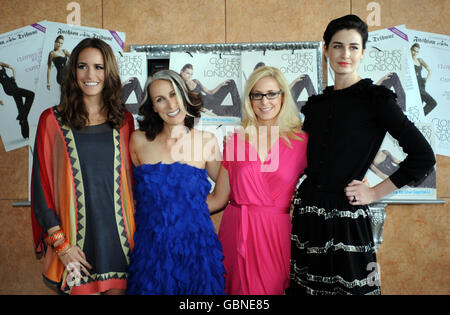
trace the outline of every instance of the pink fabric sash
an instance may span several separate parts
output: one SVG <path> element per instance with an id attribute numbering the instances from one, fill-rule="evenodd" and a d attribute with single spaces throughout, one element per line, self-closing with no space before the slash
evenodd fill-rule
<path id="1" fill-rule="evenodd" d="M 234 207 L 240 209 L 241 220 L 240 231 L 238 231 L 238 239 L 237 250 L 239 254 L 243 257 L 245 262 L 247 255 L 247 241 L 249 218 L 249 213 L 252 212 L 268 214 L 289 214 L 289 207 L 280 207 L 266 206 L 245 204 L 239 205 L 233 200 L 231 200 L 229 205 Z"/>

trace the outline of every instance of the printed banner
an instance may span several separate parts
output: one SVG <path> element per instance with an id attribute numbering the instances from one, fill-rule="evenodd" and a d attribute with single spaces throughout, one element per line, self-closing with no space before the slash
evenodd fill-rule
<path id="1" fill-rule="evenodd" d="M 450 36 L 430 33 L 407 29 L 402 30 L 408 34 L 410 49 L 410 57 L 413 61 L 413 65 L 420 92 L 420 98 L 425 122 L 431 122 L 434 126 L 436 134 L 436 153 L 441 155 L 450 156 L 450 59 Z"/>
<path id="2" fill-rule="evenodd" d="M 42 23 L 46 30 L 45 36 L 42 47 L 42 54 L 41 63 L 39 71 L 38 84 L 36 91 L 35 105 L 31 109 L 29 117 L 30 131 L 30 139 L 34 139 L 40 114 L 46 109 L 59 104 L 60 98 L 60 88 L 63 77 L 64 68 L 70 56 L 72 50 L 83 38 L 93 37 L 101 39 L 110 45 L 114 53 L 123 52 L 125 37 L 124 33 L 95 28 L 64 24 L 46 21 Z"/>
<path id="3" fill-rule="evenodd" d="M 45 29 L 40 21 L 40 23 L 27 26 L 0 35 L 0 134 L 6 151 L 13 150 L 34 143 L 34 139 L 30 134 L 30 112 L 36 105 L 36 89 L 38 81 L 39 69 L 41 62 L 42 45 L 45 35 Z"/>
<path id="4" fill-rule="evenodd" d="M 239 124 L 241 117 L 241 61 L 240 54 L 218 53 L 200 53 L 172 52 L 170 56 L 169 68 L 179 73 L 186 83 L 189 89 L 195 92 L 200 93 L 206 113 L 202 113 L 201 123 L 217 125 L 224 124 Z"/>
<path id="5" fill-rule="evenodd" d="M 397 95 L 397 103 L 402 110 L 415 124 L 427 139 L 431 146 L 435 148 L 435 136 L 430 124 L 424 125 L 420 121 L 424 115 L 421 112 L 421 106 L 416 104 L 420 97 L 418 90 L 414 84 L 407 89 L 404 87 L 409 85 L 405 84 L 411 76 L 409 72 L 412 68 L 406 68 L 409 57 L 409 51 L 405 47 L 394 45 L 390 43 L 384 43 L 381 48 L 367 45 L 364 57 L 359 67 L 358 72 L 362 78 L 369 78 L 373 80 L 375 84 L 384 86 L 394 91 Z M 387 133 L 379 150 L 366 175 L 372 187 L 391 175 L 399 166 L 398 165 L 406 156 L 396 140 L 388 133 Z M 424 181 L 413 186 L 405 186 L 384 197 L 383 200 L 403 200 L 436 199 L 436 171 L 434 171 Z M 415 99 L 417 102 L 407 102 Z"/>
<path id="6" fill-rule="evenodd" d="M 367 70 L 385 67 L 385 71 L 381 71 L 378 75 L 386 75 L 391 72 L 396 72 L 400 80 L 401 85 L 404 92 L 394 88 L 393 89 L 397 94 L 398 100 L 405 108 L 405 113 L 412 122 L 424 122 L 424 113 L 422 109 L 422 104 L 420 96 L 419 87 L 417 82 L 413 63 L 410 57 L 410 45 L 408 41 L 408 36 L 402 30 L 405 26 L 397 26 L 370 32 L 368 38 L 367 47 L 371 47 L 372 52 L 367 51 L 364 59 L 368 58 L 371 59 L 372 66 L 367 66 Z M 402 57 L 400 63 L 398 54 L 395 50 L 401 50 Z M 391 82 L 387 81 L 383 85 L 389 88 Z M 376 82 L 380 78 L 370 77 Z M 399 66 L 403 68 L 401 71 L 398 71 Z M 390 80 L 396 81 L 395 77 Z M 370 54 L 374 54 L 371 58 Z M 379 51 L 373 51 L 374 49 Z"/>
<path id="7" fill-rule="evenodd" d="M 299 110 L 305 103 L 309 96 L 317 94 L 318 88 L 317 57 L 317 49 L 303 49 L 301 50 L 273 50 L 254 52 L 242 52 L 242 58 L 243 84 L 242 91 L 245 87 L 245 82 L 252 72 L 262 65 L 270 66 L 278 68 L 284 75 L 290 85 L 291 92 Z"/>
<path id="8" fill-rule="evenodd" d="M 241 111 L 241 104 L 246 81 L 252 72 L 257 68 L 265 65 L 279 68 L 290 84 L 291 91 L 299 109 L 303 106 L 309 96 L 316 94 L 319 89 L 319 82 L 317 49 L 273 50 L 269 49 L 262 51 L 243 51 L 239 53 L 219 53 L 215 52 L 207 53 L 174 52 L 170 54 L 170 69 L 180 73 L 190 89 L 201 94 L 207 113 L 203 115 L 197 128 L 206 130 L 215 134 L 222 150 L 224 136 L 233 131 L 234 127 L 240 125 Z"/>
<path id="9" fill-rule="evenodd" d="M 396 140 L 389 134 L 387 134 L 379 150 L 366 175 L 370 185 L 372 187 L 376 185 L 394 173 L 399 167 L 399 163 L 405 159 L 407 155 L 403 151 Z M 383 201 L 396 200 L 434 200 L 437 198 L 436 189 L 436 168 L 431 173 L 422 180 L 418 182 L 397 190 L 383 198 Z M 433 149 L 435 149 L 435 143 L 434 126 L 430 123 L 416 123 L 416 126 L 422 133 L 428 141 Z"/>
<path id="10" fill-rule="evenodd" d="M 138 128 L 137 121 L 139 106 L 143 97 L 143 89 L 147 79 L 147 58 L 146 53 L 140 52 L 125 52 L 116 54 L 116 57 L 118 64 L 120 76 L 122 83 L 122 99 L 128 111 L 130 111 L 135 119 L 135 128 Z"/>

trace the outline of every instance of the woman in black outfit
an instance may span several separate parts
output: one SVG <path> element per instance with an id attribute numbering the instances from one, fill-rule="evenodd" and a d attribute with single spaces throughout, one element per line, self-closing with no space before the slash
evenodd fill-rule
<path id="1" fill-rule="evenodd" d="M 431 75 L 431 70 L 422 58 L 418 58 L 417 56 L 420 50 L 420 46 L 417 42 L 411 46 L 411 53 L 414 65 L 416 75 L 418 83 L 420 94 L 422 101 L 425 105 L 423 109 L 424 111 L 424 115 L 427 116 L 437 105 L 436 100 L 425 90 L 426 84 L 428 80 Z M 426 78 L 422 78 L 422 69 L 425 68 L 427 72 Z"/>
<path id="2" fill-rule="evenodd" d="M 34 92 L 18 87 L 16 82 L 15 75 L 15 69 L 11 66 L 5 63 L 0 62 L 0 83 L 3 87 L 5 94 L 13 97 L 15 101 L 18 111 L 18 115 L 16 119 L 19 120 L 19 125 L 20 123 L 22 137 L 25 139 L 29 137 L 29 127 L 27 119 L 35 96 Z M 13 72 L 11 77 L 6 73 L 6 69 L 9 69 Z M 0 101 L 0 105 L 4 105 L 2 101 Z M 24 102 L 23 98 L 25 98 L 25 102 Z"/>
<path id="3" fill-rule="evenodd" d="M 298 99 L 303 90 L 306 89 L 306 90 L 308 97 L 317 94 L 314 87 L 312 83 L 312 81 L 308 74 L 303 74 L 298 77 L 298 78 L 291 82 L 290 87 L 291 93 L 295 102 L 296 102 L 298 110 L 301 111 L 301 109 L 304 105 L 307 102 L 303 101 L 299 101 Z"/>
<path id="4" fill-rule="evenodd" d="M 327 87 L 322 95 L 311 96 L 302 109 L 305 116 L 303 128 L 309 135 L 307 158 L 306 178 L 299 188 L 293 199 L 294 210 L 292 219 L 290 287 L 287 294 L 380 294 L 378 267 L 370 221 L 369 204 L 412 181 L 417 181 L 433 170 L 435 159 L 432 149 L 421 133 L 408 119 L 397 104 L 395 94 L 383 86 L 374 85 L 370 79 L 361 79 L 356 71 L 364 54 L 368 34 L 367 25 L 356 15 L 347 15 L 330 22 L 324 34 L 324 52 L 335 74 L 335 85 Z M 396 172 L 376 186 L 371 187 L 361 182 L 379 148 L 387 131 L 394 137 L 408 155 Z"/>
<path id="5" fill-rule="evenodd" d="M 184 80 L 190 91 L 200 94 L 205 109 L 211 110 L 214 114 L 221 116 L 228 116 L 241 117 L 241 101 L 235 80 L 229 79 L 219 84 L 215 89 L 211 90 L 207 89 L 198 79 L 192 79 L 193 73 L 193 64 L 185 64 L 180 71 L 180 75 Z M 232 106 L 224 106 L 222 103 L 228 94 L 230 94 L 232 101 Z"/>
<path id="6" fill-rule="evenodd" d="M 377 85 L 382 85 L 389 89 L 392 87 L 397 97 L 397 101 L 398 107 L 399 105 L 403 112 L 406 112 L 406 94 L 404 90 L 399 77 L 397 73 L 395 72 L 391 72 L 381 78 L 376 84 Z"/>
<path id="7" fill-rule="evenodd" d="M 136 77 L 132 77 L 123 82 L 122 85 L 122 101 L 125 105 L 126 109 L 132 113 L 133 114 L 137 115 L 139 110 L 139 107 L 143 97 L 143 93 L 139 79 Z M 126 103 L 128 99 L 132 92 L 134 92 L 137 102 L 135 103 Z"/>
<path id="8" fill-rule="evenodd" d="M 59 85 L 61 85 L 63 80 L 64 69 L 68 60 L 70 53 L 66 49 L 62 49 L 63 43 L 64 43 L 64 39 L 63 35 L 59 35 L 55 40 L 54 45 L 54 49 L 49 53 L 48 57 L 47 82 L 47 89 L 50 90 L 50 75 L 52 66 L 52 62 L 57 70 L 56 80 Z"/>

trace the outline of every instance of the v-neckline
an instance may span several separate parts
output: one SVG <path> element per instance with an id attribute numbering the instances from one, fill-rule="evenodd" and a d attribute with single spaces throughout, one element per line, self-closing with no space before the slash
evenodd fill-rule
<path id="1" fill-rule="evenodd" d="M 263 166 L 268 159 L 271 154 L 272 150 L 272 149 L 275 145 L 280 139 L 280 137 L 277 138 L 279 139 L 276 139 L 268 151 L 267 155 L 266 156 L 264 161 L 262 161 L 259 155 L 259 153 L 258 151 L 253 145 L 250 141 L 246 141 L 252 148 L 256 153 L 256 155 L 260 165 Z"/>

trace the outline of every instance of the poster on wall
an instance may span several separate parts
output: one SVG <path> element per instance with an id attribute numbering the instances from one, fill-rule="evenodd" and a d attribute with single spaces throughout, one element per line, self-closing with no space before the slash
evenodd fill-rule
<path id="1" fill-rule="evenodd" d="M 139 108 L 139 104 L 141 103 L 143 96 L 143 91 L 147 78 L 147 60 L 146 53 L 138 52 L 125 52 L 115 54 L 119 69 L 119 72 L 122 84 L 122 100 L 124 103 L 127 110 L 132 113 L 135 120 L 135 126 L 137 129 L 137 120 Z"/>
<path id="2" fill-rule="evenodd" d="M 407 155 L 403 151 L 396 140 L 389 134 L 387 134 L 374 160 L 370 166 L 368 172 L 366 173 L 366 177 L 371 187 L 375 186 L 394 173 L 399 168 L 399 164 L 405 159 Z M 434 166 L 433 171 L 420 181 L 413 183 L 411 183 L 385 196 L 382 201 L 397 200 L 434 200 L 437 198 L 436 189 L 436 170 Z M 430 123 L 416 123 L 416 127 L 420 130 L 435 151 L 435 144 L 434 126 Z"/>
<path id="3" fill-rule="evenodd" d="M 419 108 L 407 102 L 406 78 L 407 76 L 406 61 L 409 57 L 407 51 L 401 47 L 392 47 L 385 44 L 383 48 L 367 45 L 364 57 L 360 64 L 358 72 L 362 78 L 370 78 L 377 85 L 382 85 L 396 93 L 397 97 L 397 103 L 406 116 L 407 113 L 416 113 L 416 115 L 412 115 L 415 119 L 415 121 L 420 121 L 421 115 L 417 114 Z M 413 99 L 418 90 L 413 88 L 409 90 L 411 93 L 409 99 Z"/>
<path id="4" fill-rule="evenodd" d="M 282 67 L 280 63 L 272 64 L 270 60 L 261 59 L 260 56 L 264 57 L 270 53 L 277 51 L 288 51 L 290 55 L 288 65 L 295 70 L 290 69 L 285 72 L 293 72 L 289 78 L 291 83 L 295 84 L 295 80 L 301 76 L 300 72 L 305 69 L 296 70 L 302 63 L 309 64 L 307 73 L 311 80 L 314 91 L 320 93 L 322 89 L 322 70 L 321 55 L 321 42 L 279 42 L 274 43 L 204 44 L 150 45 L 130 45 L 130 51 L 145 52 L 150 63 L 150 70 L 153 64 L 163 65 L 165 59 L 169 59 L 169 68 L 181 75 L 191 90 L 201 93 L 206 104 L 210 99 L 215 97 L 209 94 L 207 90 L 213 91 L 222 88 L 224 92 L 218 100 L 206 106 L 207 113 L 203 113 L 202 117 L 196 127 L 213 133 L 217 138 L 221 151 L 223 147 L 223 138 L 240 126 L 241 113 L 240 113 L 244 84 L 258 62 L 265 61 L 269 65 Z M 300 89 L 298 101 L 306 101 L 309 87 Z M 247 62 L 241 56 L 246 53 L 250 54 Z M 313 56 L 301 52 L 312 52 Z M 221 101 L 220 106 L 215 106 Z"/>
<path id="5" fill-rule="evenodd" d="M 419 88 L 420 94 L 420 98 L 425 122 L 431 122 L 434 126 L 436 137 L 436 153 L 441 155 L 450 156 L 450 59 L 450 36 L 424 32 L 408 29 L 403 29 L 408 36 L 410 45 L 410 58 L 412 59 Z"/>
<path id="6" fill-rule="evenodd" d="M 200 119 L 200 123 L 217 125 L 224 124 L 239 124 L 241 117 L 241 59 L 240 54 L 230 53 L 204 53 L 172 52 L 170 55 L 169 68 L 174 71 L 180 74 L 190 90 L 195 92 L 200 93 L 205 111 Z"/>
<path id="7" fill-rule="evenodd" d="M 305 103 L 309 96 L 317 94 L 318 89 L 317 54 L 316 49 L 302 49 L 300 50 L 287 50 L 249 51 L 242 52 L 242 61 L 243 85 L 242 90 L 245 90 L 245 82 L 254 70 L 262 66 L 270 66 L 278 68 L 285 76 L 290 86 L 291 93 L 296 103 L 299 110 Z"/>
<path id="8" fill-rule="evenodd" d="M 6 151 L 13 150 L 33 143 L 30 133 L 30 111 L 37 106 L 36 97 L 36 89 L 38 81 L 39 69 L 41 62 L 42 45 L 45 35 L 45 29 L 41 25 L 45 22 L 40 22 L 11 31 L 0 35 L 0 134 Z"/>
<path id="9" fill-rule="evenodd" d="M 60 98 L 60 90 L 64 68 L 67 63 L 73 49 L 83 38 L 93 37 L 101 39 L 110 45 L 114 53 L 123 52 L 125 37 L 125 33 L 102 29 L 64 24 L 46 21 L 41 24 L 46 28 L 45 36 L 42 47 L 42 55 L 36 91 L 35 104 L 32 108 L 29 115 L 30 131 L 30 139 L 34 139 L 40 114 L 46 109 L 59 104 Z"/>
<path id="10" fill-rule="evenodd" d="M 421 98 L 412 60 L 410 57 L 410 45 L 408 41 L 408 36 L 401 30 L 405 28 L 404 24 L 397 26 L 370 32 L 368 37 L 367 46 L 371 48 L 371 52 L 366 52 L 365 58 L 371 58 L 372 68 L 380 68 L 385 67 L 385 73 L 390 67 L 393 72 L 397 72 L 394 68 L 399 66 L 394 62 L 399 59 L 398 54 L 395 50 L 402 50 L 401 67 L 403 68 L 399 77 L 404 92 L 393 89 L 397 94 L 400 102 L 405 102 L 405 113 L 412 122 L 420 122 L 424 121 L 424 114 L 422 108 Z M 391 77 L 391 82 L 387 81 L 383 84 L 389 88 L 390 83 L 395 83 L 396 79 Z M 367 53 L 375 55 L 372 58 Z M 378 63 L 374 62 L 378 59 Z M 377 79 L 372 79 L 376 82 Z"/>

